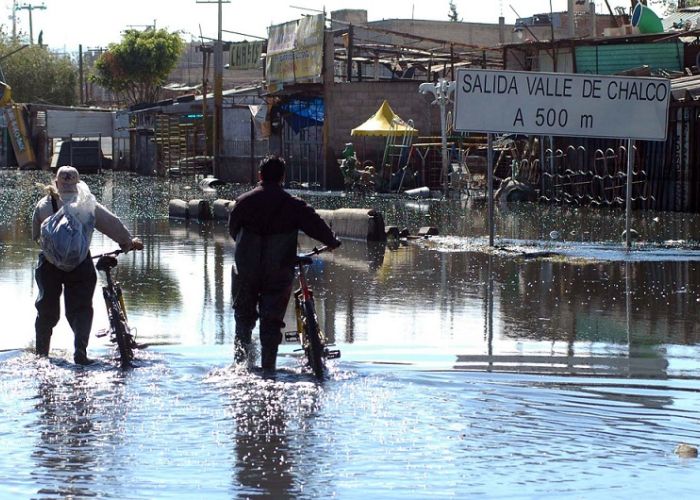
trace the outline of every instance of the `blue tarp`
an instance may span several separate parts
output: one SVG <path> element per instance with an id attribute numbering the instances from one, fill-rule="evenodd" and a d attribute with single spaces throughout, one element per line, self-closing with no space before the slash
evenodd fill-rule
<path id="1" fill-rule="evenodd" d="M 304 100 L 298 99 L 291 100 L 281 105 L 281 109 L 285 112 L 285 120 L 292 128 L 296 132 L 305 127 L 320 125 L 324 123 L 325 109 L 323 99 L 318 98 Z"/>

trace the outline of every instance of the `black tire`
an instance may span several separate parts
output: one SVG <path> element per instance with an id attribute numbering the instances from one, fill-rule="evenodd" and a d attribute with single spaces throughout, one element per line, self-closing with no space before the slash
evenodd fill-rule
<path id="1" fill-rule="evenodd" d="M 126 368 L 131 366 L 131 362 L 133 358 L 133 353 L 128 331 L 124 321 L 121 306 L 117 300 L 110 300 L 110 325 L 116 339 L 122 368 Z"/>
<path id="2" fill-rule="evenodd" d="M 305 316 L 304 327 L 304 334 L 307 341 L 305 348 L 309 365 L 317 379 L 322 380 L 325 374 L 325 366 L 323 360 L 323 347 L 320 339 L 318 326 L 314 308 L 313 301 L 309 301 L 304 303 L 303 311 Z"/>
<path id="3" fill-rule="evenodd" d="M 118 348 L 120 354 L 121 368 L 127 368 L 131 367 L 131 362 L 133 358 L 133 353 L 131 343 L 130 343 L 126 327 L 124 322 L 120 322 L 120 324 L 115 331 L 115 336 L 117 340 Z"/>

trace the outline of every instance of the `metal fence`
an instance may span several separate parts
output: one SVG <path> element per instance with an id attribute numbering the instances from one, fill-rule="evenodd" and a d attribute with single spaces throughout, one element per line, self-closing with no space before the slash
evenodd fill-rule
<path id="1" fill-rule="evenodd" d="M 541 147 L 530 156 L 515 158 L 518 179 L 538 188 L 540 201 L 583 205 L 624 206 L 627 180 L 627 141 L 604 139 L 541 138 Z M 671 211 L 700 212 L 700 127 L 699 104 L 693 103 L 673 104 L 670 111 L 668 135 L 666 141 L 635 141 L 632 201 L 635 208 Z"/>

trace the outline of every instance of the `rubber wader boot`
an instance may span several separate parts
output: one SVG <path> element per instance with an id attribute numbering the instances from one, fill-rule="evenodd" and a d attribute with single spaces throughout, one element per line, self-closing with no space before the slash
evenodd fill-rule
<path id="1" fill-rule="evenodd" d="M 36 355 L 44 357 L 48 357 L 50 348 L 51 333 L 47 334 L 43 333 L 36 333 L 36 340 L 35 351 Z"/>
<path id="2" fill-rule="evenodd" d="M 244 364 L 248 362 L 250 354 L 251 348 L 250 342 L 245 342 L 237 337 L 234 341 L 234 360 L 235 364 Z"/>
<path id="3" fill-rule="evenodd" d="M 262 370 L 265 372 L 275 372 L 276 368 L 276 359 L 278 350 L 278 346 L 262 346 L 261 360 Z"/>
<path id="4" fill-rule="evenodd" d="M 75 340 L 74 345 L 75 349 L 74 354 L 74 363 L 81 365 L 88 365 L 92 364 L 96 361 L 87 357 L 87 348 L 89 339 L 90 329 L 89 327 L 85 328 L 84 325 L 75 336 Z"/>
<path id="5" fill-rule="evenodd" d="M 74 360 L 75 364 L 86 366 L 95 363 L 95 360 L 87 357 L 87 355 L 83 353 L 76 353 L 74 356 Z"/>

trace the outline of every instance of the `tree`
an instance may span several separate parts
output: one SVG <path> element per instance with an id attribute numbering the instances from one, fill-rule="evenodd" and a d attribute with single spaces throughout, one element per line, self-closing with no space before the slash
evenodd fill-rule
<path id="1" fill-rule="evenodd" d="M 185 44 L 177 32 L 170 33 L 166 30 L 148 29 L 144 31 L 127 30 L 118 44 L 110 44 L 107 51 L 98 58 L 95 67 L 95 73 L 89 78 L 93 81 L 118 95 L 131 105 L 156 101 L 161 87 L 167 80 L 168 75 L 176 65 Z"/>
<path id="2" fill-rule="evenodd" d="M 454 0 L 450 0 L 449 3 L 449 8 L 450 10 L 448 14 L 449 21 L 454 22 L 461 22 L 462 19 L 459 17 Z"/>
<path id="3" fill-rule="evenodd" d="M 77 68 L 69 57 L 50 52 L 45 46 L 33 45 L 23 47 L 18 41 L 0 35 L 0 62 L 6 83 L 12 88 L 12 97 L 15 102 L 36 103 L 44 103 L 58 105 L 74 105 L 77 101 L 76 95 L 77 87 Z"/>

